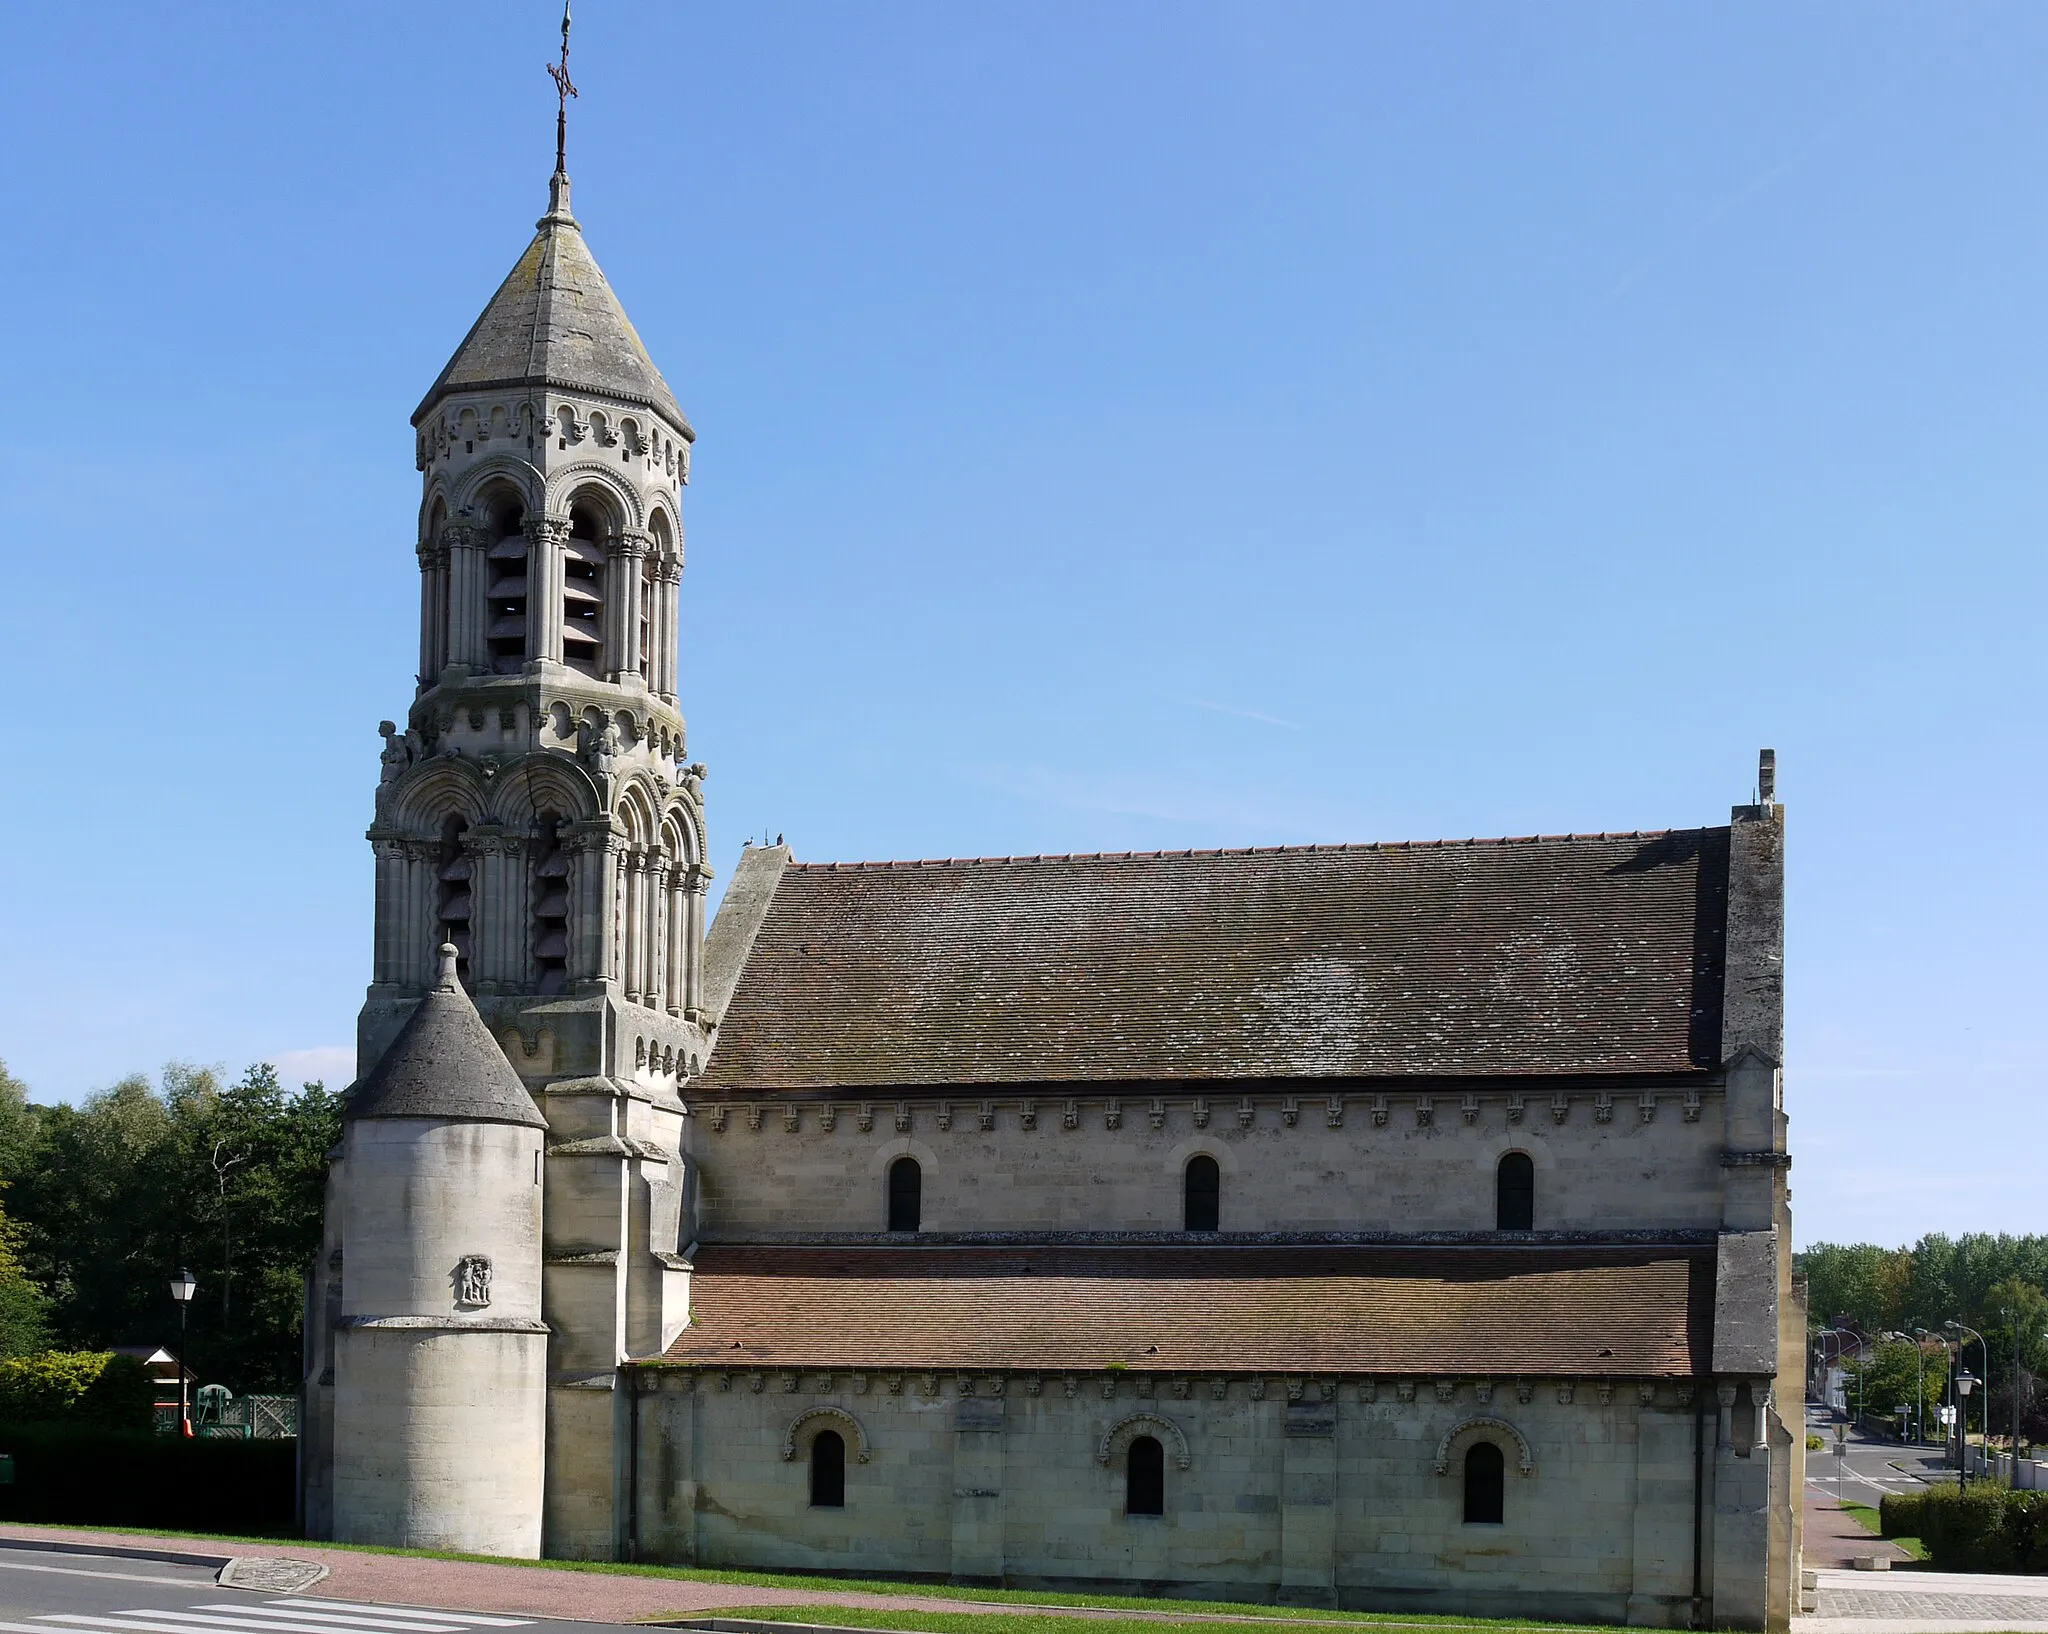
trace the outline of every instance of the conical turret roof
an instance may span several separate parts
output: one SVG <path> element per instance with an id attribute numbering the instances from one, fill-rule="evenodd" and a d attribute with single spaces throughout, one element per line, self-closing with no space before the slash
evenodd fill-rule
<path id="1" fill-rule="evenodd" d="M 438 984 L 428 992 L 372 1070 L 349 1090 L 344 1107 L 344 1119 L 409 1118 L 500 1123 L 542 1128 L 547 1126 L 496 1040 L 490 1034 L 456 975 L 457 949 L 445 945 L 440 949 L 441 967 Z"/>
<path id="2" fill-rule="evenodd" d="M 694 433 L 589 250 L 569 206 L 569 178 L 558 172 L 550 183 L 550 211 L 538 222 L 536 235 L 426 395 L 413 418 L 416 425 L 442 395 L 457 391 L 539 386 L 592 393 L 642 405 L 657 413 L 688 440 Z"/>

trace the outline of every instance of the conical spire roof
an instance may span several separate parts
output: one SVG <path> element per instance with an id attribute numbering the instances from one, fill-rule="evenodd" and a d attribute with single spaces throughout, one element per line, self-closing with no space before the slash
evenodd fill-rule
<path id="1" fill-rule="evenodd" d="M 693 431 L 590 252 L 570 211 L 568 177 L 558 171 L 550 183 L 550 207 L 530 244 L 432 386 L 413 417 L 416 425 L 443 394 L 456 391 L 542 386 L 597 394 L 648 407 L 688 439 Z"/>
<path id="2" fill-rule="evenodd" d="M 457 949 L 447 944 L 440 949 L 441 970 L 437 984 L 428 992 L 372 1070 L 348 1091 L 343 1118 L 412 1118 L 499 1123 L 543 1128 L 547 1125 L 496 1040 L 492 1037 L 456 976 Z"/>

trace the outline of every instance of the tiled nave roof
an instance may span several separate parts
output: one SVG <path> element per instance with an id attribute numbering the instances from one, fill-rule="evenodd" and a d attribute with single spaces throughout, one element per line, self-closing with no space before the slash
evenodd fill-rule
<path id="1" fill-rule="evenodd" d="M 724 1015 L 700 1094 L 965 1084 L 1298 1078 L 1668 1073 L 1710 1070 L 1719 1063 L 1729 831 L 1717 828 L 1650 834 L 879 864 L 794 864 L 782 870 Z"/>
<path id="2" fill-rule="evenodd" d="M 1677 1378 L 1706 1371 L 1710 1360 L 1714 1269 L 1711 1248 L 1676 1246 L 1362 1246 L 1217 1244 L 1200 1246 L 832 1247 L 740 1245 L 701 1247 L 691 1290 L 693 1322 L 668 1349 L 666 1361 L 736 1369 L 933 1370 L 972 1368 L 1238 1373 L 1496 1374 L 1500 1376 Z"/>

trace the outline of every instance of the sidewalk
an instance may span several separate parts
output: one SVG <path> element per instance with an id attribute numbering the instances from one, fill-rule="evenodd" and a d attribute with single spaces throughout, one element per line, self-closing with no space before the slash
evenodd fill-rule
<path id="1" fill-rule="evenodd" d="M 764 1587 L 366 1553 L 280 1541 L 272 1543 L 229 1543 L 201 1537 L 172 1537 L 0 1523 L 0 1539 L 176 1554 L 188 1559 L 291 1558 L 324 1564 L 331 1574 L 306 1592 L 306 1597 L 402 1604 L 430 1608 L 619 1623 L 665 1616 L 695 1616 L 741 1606 L 828 1604 L 937 1611 L 1018 1610 L 1019 1606 L 922 1596 L 909 1587 L 899 1596 Z"/>
<path id="2" fill-rule="evenodd" d="M 1815 1613 L 1794 1618 L 1793 1634 L 2036 1634 L 2048 1634 L 2048 1578 L 1961 1574 L 1918 1571 L 1896 1575 L 1822 1569 L 1818 1571 L 1818 1606 Z"/>
<path id="3" fill-rule="evenodd" d="M 1823 1499 L 1810 1481 L 1805 1495 L 1803 1536 L 1804 1564 L 1807 1569 L 1848 1568 L 1854 1557 L 1875 1555 L 1891 1560 L 1895 1565 L 1911 1561 L 1906 1551 L 1865 1529 L 1854 1517 L 1838 1506 L 1831 1492 Z"/>

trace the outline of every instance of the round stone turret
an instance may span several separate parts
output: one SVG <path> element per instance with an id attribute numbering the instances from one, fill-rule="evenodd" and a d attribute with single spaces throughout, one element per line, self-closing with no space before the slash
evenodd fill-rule
<path id="1" fill-rule="evenodd" d="M 342 1288 L 335 1334 L 333 1529 L 336 1540 L 536 1558 L 541 1546 L 547 1333 L 541 1317 L 543 1119 L 458 981 L 456 947 L 442 946 L 439 978 L 368 1075 L 348 1092 L 339 1183 Z"/>

